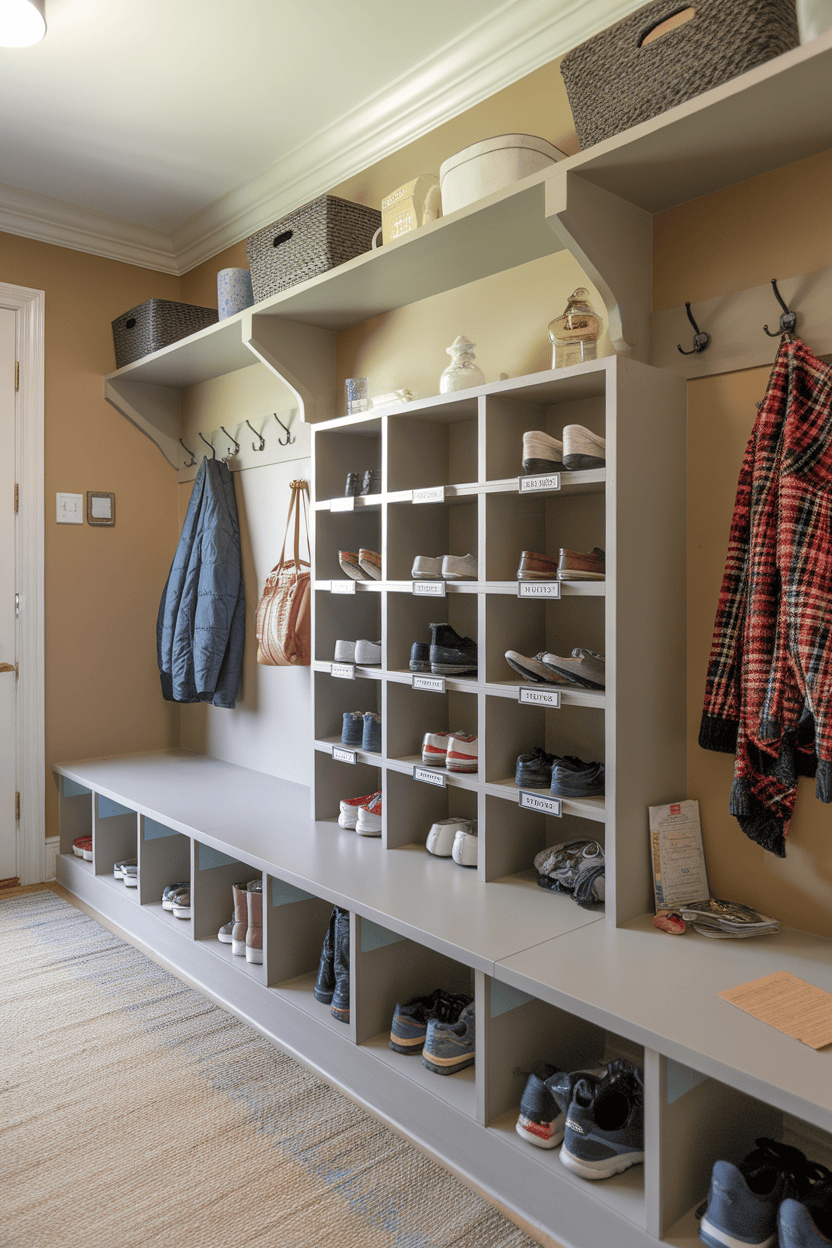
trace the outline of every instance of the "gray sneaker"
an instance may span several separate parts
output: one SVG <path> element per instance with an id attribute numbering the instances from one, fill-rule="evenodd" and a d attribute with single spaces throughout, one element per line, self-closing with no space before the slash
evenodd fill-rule
<path id="1" fill-rule="evenodd" d="M 552 653 L 543 653 L 542 661 L 546 667 L 566 678 L 573 683 L 582 687 L 599 690 L 605 689 L 605 657 L 585 648 L 574 648 L 570 657 L 559 656 Z"/>
<path id="2" fill-rule="evenodd" d="M 514 650 L 507 650 L 505 654 L 506 661 L 513 669 L 521 674 L 526 680 L 537 683 L 548 683 L 568 686 L 572 683 L 570 679 L 553 670 L 542 661 L 546 658 L 555 656 L 547 656 L 545 652 L 540 652 L 534 657 L 525 656 Z"/>

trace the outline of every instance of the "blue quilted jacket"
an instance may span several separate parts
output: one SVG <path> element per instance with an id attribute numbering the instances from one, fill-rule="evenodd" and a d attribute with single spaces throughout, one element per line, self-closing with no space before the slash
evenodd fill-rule
<path id="1" fill-rule="evenodd" d="M 231 475 L 226 465 L 217 459 L 204 457 L 195 479 L 180 539 L 162 596 L 157 623 L 157 653 L 164 699 L 183 703 L 208 702 L 219 707 L 234 708 L 241 674 L 245 624 L 245 607 L 239 525 Z"/>

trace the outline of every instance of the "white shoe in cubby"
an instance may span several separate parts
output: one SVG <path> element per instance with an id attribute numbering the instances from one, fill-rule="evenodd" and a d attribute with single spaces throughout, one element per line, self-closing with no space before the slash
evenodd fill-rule
<path id="1" fill-rule="evenodd" d="M 460 831 L 472 831 L 475 821 L 464 818 L 450 817 L 445 819 L 434 822 L 429 831 L 426 842 L 426 847 L 429 853 L 441 857 L 451 857 L 456 834 Z"/>

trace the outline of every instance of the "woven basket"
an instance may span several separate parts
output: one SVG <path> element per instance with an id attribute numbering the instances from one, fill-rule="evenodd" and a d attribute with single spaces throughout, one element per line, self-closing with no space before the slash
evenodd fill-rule
<path id="1" fill-rule="evenodd" d="M 160 299 L 152 299 L 126 312 L 112 323 L 117 369 L 175 342 L 210 325 L 218 322 L 218 310 Z"/>
<path id="2" fill-rule="evenodd" d="M 246 241 L 255 301 L 259 302 L 292 286 L 326 272 L 371 249 L 373 235 L 381 225 L 381 211 L 325 194 L 256 233 Z"/>
<path id="3" fill-rule="evenodd" d="M 688 0 L 654 0 L 567 54 L 560 65 L 582 149 L 588 147 L 659 114 L 798 45 L 799 41 L 795 0 Z M 688 8 L 695 9 L 695 17 L 644 45 L 643 41 L 658 24 Z"/>

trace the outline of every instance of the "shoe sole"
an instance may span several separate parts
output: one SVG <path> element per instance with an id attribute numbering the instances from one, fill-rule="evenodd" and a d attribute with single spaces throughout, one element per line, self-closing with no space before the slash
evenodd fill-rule
<path id="1" fill-rule="evenodd" d="M 349 1025 L 350 1017 L 350 1013 L 349 1008 L 343 1009 L 331 1007 L 330 1011 L 332 1016 L 338 1021 Z"/>
<path id="2" fill-rule="evenodd" d="M 218 933 L 218 937 L 217 938 L 220 943 L 227 944 L 232 944 L 232 939 L 230 936 Z"/>
<path id="3" fill-rule="evenodd" d="M 263 964 L 263 953 L 262 949 L 254 949 L 247 946 L 245 955 L 246 959 L 246 962 L 252 964 Z"/>
<path id="4" fill-rule="evenodd" d="M 330 992 L 319 990 L 316 987 L 313 991 L 313 994 L 316 1000 L 322 1004 L 326 1005 L 330 1005 L 334 991 Z"/>
<path id="5" fill-rule="evenodd" d="M 542 475 L 546 475 L 557 472 L 562 472 L 566 470 L 566 464 L 562 461 L 553 461 L 531 457 L 522 460 L 523 474 L 529 476 Z"/>
<path id="6" fill-rule="evenodd" d="M 557 580 L 561 581 L 580 580 L 605 580 L 605 573 L 596 573 L 592 572 L 575 570 L 567 570 L 563 572 L 559 571 Z"/>
<path id="7" fill-rule="evenodd" d="M 190 920 L 192 916 L 191 907 L 175 907 L 173 911 L 174 917 L 183 920 Z"/>
<path id="8" fill-rule="evenodd" d="M 561 1148 L 560 1159 L 565 1166 L 583 1178 L 591 1180 L 601 1180 L 623 1172 L 635 1165 L 643 1163 L 645 1155 L 643 1151 L 623 1154 L 596 1162 L 588 1162 L 570 1153 L 565 1145 Z M 752 1248 L 749 1244 L 744 1248 Z"/>
<path id="9" fill-rule="evenodd" d="M 536 1147 L 547 1150 L 554 1148 L 561 1144 L 564 1137 L 565 1127 L 562 1114 L 559 1127 L 555 1127 L 554 1123 L 538 1124 L 529 1122 L 527 1126 L 520 1119 L 516 1124 L 516 1132 L 523 1140 Z"/>
<path id="10" fill-rule="evenodd" d="M 580 676 L 565 669 L 560 669 L 551 664 L 551 670 L 564 677 L 570 682 L 581 687 L 599 691 L 605 691 L 605 685 L 593 681 L 586 677 Z"/>
<path id="11" fill-rule="evenodd" d="M 454 1058 L 443 1058 L 432 1056 L 427 1056 L 423 1051 L 423 1063 L 429 1070 L 440 1075 L 450 1075 L 475 1064 L 475 1054 Z"/>
<path id="12" fill-rule="evenodd" d="M 394 1051 L 406 1055 L 419 1055 L 422 1053 L 425 1041 L 425 1035 L 409 1039 L 396 1036 L 391 1032 L 387 1047 Z"/>
<path id="13" fill-rule="evenodd" d="M 558 574 L 557 567 L 550 572 L 517 571 L 516 579 L 522 581 L 533 580 L 550 581 L 558 579 Z"/>
<path id="14" fill-rule="evenodd" d="M 569 455 L 564 455 L 563 463 L 568 471 L 581 471 L 598 469 L 606 466 L 606 460 L 600 457 L 582 454 L 573 454 Z"/>
<path id="15" fill-rule="evenodd" d="M 232 954 L 235 956 L 245 956 L 246 949 L 245 940 L 241 941 L 232 939 L 231 945 L 232 949 Z"/>
<path id="16" fill-rule="evenodd" d="M 699 1223 L 699 1235 L 704 1243 L 711 1245 L 711 1248 L 772 1248 L 777 1242 L 777 1232 L 763 1240 L 754 1242 L 744 1239 L 739 1239 L 725 1231 L 715 1227 L 704 1216 Z"/>
<path id="17" fill-rule="evenodd" d="M 430 672 L 430 665 L 429 661 L 413 661 L 411 660 L 409 664 L 409 670 L 416 673 L 423 672 Z"/>
<path id="18" fill-rule="evenodd" d="M 138 881 L 137 877 L 122 876 L 123 880 L 126 887 L 138 887 Z"/>
<path id="19" fill-rule="evenodd" d="M 585 789 L 569 789 L 565 786 L 552 786 L 550 789 L 551 796 L 559 798 L 578 800 L 582 798 L 594 797 L 598 796 L 605 797 L 605 788 Z"/>
<path id="20" fill-rule="evenodd" d="M 463 663 L 455 664 L 451 663 L 430 663 L 430 673 L 440 675 L 452 675 L 471 672 L 477 673 L 477 663 Z"/>

